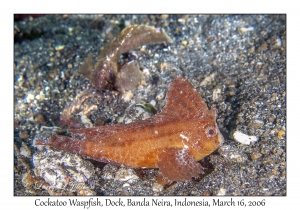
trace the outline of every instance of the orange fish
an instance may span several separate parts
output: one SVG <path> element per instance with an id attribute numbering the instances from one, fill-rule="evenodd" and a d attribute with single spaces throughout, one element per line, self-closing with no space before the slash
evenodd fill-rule
<path id="1" fill-rule="evenodd" d="M 214 105 L 210 111 L 201 97 L 191 83 L 179 75 L 170 85 L 166 98 L 166 105 L 160 113 L 147 119 L 125 124 L 78 129 L 72 129 L 68 130 L 72 135 L 72 137 L 55 135 L 46 141 L 37 140 L 35 145 L 48 145 L 66 151 L 74 153 L 102 162 L 120 164 L 132 168 L 159 168 L 158 182 L 166 184 L 167 182 L 189 180 L 193 177 L 197 177 L 202 170 L 201 164 L 197 162 L 217 149 L 223 143 L 223 137 L 218 128 L 216 121 L 216 109 Z"/>

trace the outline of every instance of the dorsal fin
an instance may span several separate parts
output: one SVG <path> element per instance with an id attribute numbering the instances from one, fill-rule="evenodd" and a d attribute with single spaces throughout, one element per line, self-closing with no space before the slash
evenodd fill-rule
<path id="1" fill-rule="evenodd" d="M 177 118 L 191 118 L 196 117 L 200 114 L 207 111 L 208 109 L 206 104 L 202 98 L 196 90 L 191 83 L 181 76 L 178 76 L 170 85 L 166 98 L 166 104 L 162 111 L 157 115 L 168 116 L 173 116 Z"/>
<path id="2" fill-rule="evenodd" d="M 129 124 L 133 127 L 140 127 L 147 126 L 154 123 L 161 123 L 172 122 L 184 119 L 201 118 L 211 112 L 208 109 L 206 104 L 202 98 L 190 82 L 181 76 L 179 76 L 170 84 L 166 98 L 166 104 L 160 113 L 147 119 L 136 121 Z"/>

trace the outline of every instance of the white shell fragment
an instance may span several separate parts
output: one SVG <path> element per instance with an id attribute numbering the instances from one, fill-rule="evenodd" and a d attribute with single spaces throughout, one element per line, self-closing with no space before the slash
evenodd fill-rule
<path id="1" fill-rule="evenodd" d="M 255 136 L 250 136 L 243 133 L 239 131 L 235 131 L 233 134 L 233 136 L 234 140 L 242 144 L 245 144 L 250 145 L 251 142 L 255 142 L 258 141 L 259 138 Z"/>
<path id="2" fill-rule="evenodd" d="M 221 187 L 217 195 L 218 196 L 222 196 L 226 195 L 226 189 Z"/>
<path id="3" fill-rule="evenodd" d="M 255 30 L 254 29 L 254 27 L 250 26 L 252 27 L 246 27 L 248 28 L 244 27 L 240 28 L 240 31 L 244 33 L 247 32 Z"/>

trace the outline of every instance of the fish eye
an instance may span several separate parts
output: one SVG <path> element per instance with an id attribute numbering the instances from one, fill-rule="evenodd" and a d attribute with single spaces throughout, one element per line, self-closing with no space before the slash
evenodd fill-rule
<path id="1" fill-rule="evenodd" d="M 213 129 L 209 129 L 208 132 L 209 135 L 213 135 L 214 134 L 214 130 Z"/>
<path id="2" fill-rule="evenodd" d="M 208 125 L 204 127 L 206 136 L 210 138 L 216 136 L 217 135 L 217 131 L 215 125 L 209 124 L 211 125 Z"/>

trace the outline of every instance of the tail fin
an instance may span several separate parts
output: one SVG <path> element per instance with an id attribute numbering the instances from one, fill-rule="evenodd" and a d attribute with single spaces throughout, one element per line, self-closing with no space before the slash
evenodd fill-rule
<path id="1" fill-rule="evenodd" d="M 73 153 L 82 154 L 80 153 L 84 152 L 84 141 L 78 140 L 80 139 L 75 139 L 67 136 L 53 135 L 55 136 L 51 136 L 48 140 L 42 141 L 44 140 L 37 140 L 35 141 L 35 145 L 46 145 L 51 146 L 55 148 Z"/>

